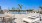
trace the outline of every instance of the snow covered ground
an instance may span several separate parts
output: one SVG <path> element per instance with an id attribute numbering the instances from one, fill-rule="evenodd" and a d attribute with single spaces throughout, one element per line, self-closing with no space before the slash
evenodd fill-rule
<path id="1" fill-rule="evenodd" d="M 17 23 L 26 23 L 22 21 L 24 20 L 21 19 L 26 18 L 28 18 L 28 14 L 14 14 L 13 18 L 14 16 L 16 19 L 12 22 L 14 23 L 14 21 Z M 0 14 L 0 16 L 4 15 L 5 14 Z M 0 23 L 2 23 L 1 20 Z M 42 23 L 42 21 L 39 22 Z M 42 18 L 42 13 L 41 16 Z"/>

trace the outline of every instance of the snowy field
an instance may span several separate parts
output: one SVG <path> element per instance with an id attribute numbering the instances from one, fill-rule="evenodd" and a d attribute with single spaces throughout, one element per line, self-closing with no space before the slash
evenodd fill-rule
<path id="1" fill-rule="evenodd" d="M 28 14 L 14 14 L 13 18 L 14 17 L 17 19 L 13 20 L 13 23 L 14 23 L 14 21 L 17 23 L 26 23 L 22 21 L 24 20 L 21 19 L 26 18 L 28 18 Z M 2 16 L 4 16 L 4 14 L 0 14 L 0 18 Z M 2 23 L 1 20 L 0 23 Z M 39 22 L 42 23 L 42 21 Z M 42 18 L 42 15 L 41 16 Z"/>

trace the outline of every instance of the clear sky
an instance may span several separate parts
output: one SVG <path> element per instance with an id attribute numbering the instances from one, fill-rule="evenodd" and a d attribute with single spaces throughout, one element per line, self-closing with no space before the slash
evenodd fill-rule
<path id="1" fill-rule="evenodd" d="M 18 8 L 18 4 L 22 4 L 23 5 L 22 8 L 23 10 L 26 9 L 24 10 L 29 9 L 39 9 L 39 6 L 42 6 L 42 0 L 0 0 L 0 7 L 1 5 L 2 9 L 6 9 L 10 8 L 11 9 L 13 7 Z"/>

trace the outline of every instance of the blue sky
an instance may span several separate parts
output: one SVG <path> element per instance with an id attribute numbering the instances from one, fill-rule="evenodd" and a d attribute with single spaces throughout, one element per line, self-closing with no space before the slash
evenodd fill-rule
<path id="1" fill-rule="evenodd" d="M 18 8 L 18 4 L 22 4 L 23 6 L 22 5 L 22 10 L 33 9 L 39 9 L 39 6 L 42 6 L 42 0 L 0 0 L 0 7 L 1 5 L 2 9 L 6 9 L 10 8 L 11 9 L 13 7 Z"/>

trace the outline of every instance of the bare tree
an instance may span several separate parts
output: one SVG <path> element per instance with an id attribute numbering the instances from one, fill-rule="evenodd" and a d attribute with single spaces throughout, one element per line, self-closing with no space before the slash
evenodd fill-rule
<path id="1" fill-rule="evenodd" d="M 18 7 L 19 11 L 18 13 L 20 13 L 22 9 L 22 7 L 23 5 L 18 4 L 19 8 Z"/>
<path id="2" fill-rule="evenodd" d="M 41 9 L 42 9 L 42 6 L 38 7 Z"/>
<path id="3" fill-rule="evenodd" d="M 42 14 L 42 6 L 38 7 L 41 9 L 40 14 Z"/>
<path id="4" fill-rule="evenodd" d="M 15 10 L 14 6 L 13 8 L 12 6 L 12 10 Z"/>
<path id="5" fill-rule="evenodd" d="M 18 4 L 18 5 L 21 10 L 23 5 Z"/>

